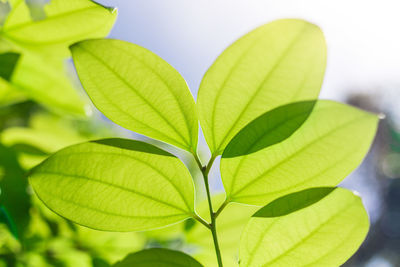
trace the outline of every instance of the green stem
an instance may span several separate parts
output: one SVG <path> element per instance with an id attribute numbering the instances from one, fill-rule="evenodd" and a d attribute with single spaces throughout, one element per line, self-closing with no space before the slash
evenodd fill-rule
<path id="1" fill-rule="evenodd" d="M 206 228 L 211 229 L 211 227 L 209 223 L 208 223 L 196 214 L 192 214 L 192 217 L 199 222 L 205 226 Z"/>
<path id="2" fill-rule="evenodd" d="M 219 267 L 223 267 L 222 259 L 218 241 L 217 233 L 216 228 L 216 213 L 213 211 L 211 195 L 209 186 L 208 175 L 210 171 L 216 156 L 212 156 L 210 160 L 207 165 L 203 167 L 200 162 L 200 161 L 195 153 L 194 155 L 195 159 L 202 173 L 205 185 L 206 190 L 209 209 L 211 221 L 211 223 L 206 225 L 206 227 L 210 229 L 212 234 L 218 265 Z"/>
<path id="3" fill-rule="evenodd" d="M 227 203 L 228 205 L 230 201 L 229 201 L 227 198 L 224 202 L 214 214 L 215 218 L 217 218 L 222 211 L 227 205 Z"/>

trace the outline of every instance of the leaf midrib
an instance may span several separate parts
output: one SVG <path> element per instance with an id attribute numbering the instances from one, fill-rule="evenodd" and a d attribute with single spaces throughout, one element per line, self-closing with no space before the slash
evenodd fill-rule
<path id="1" fill-rule="evenodd" d="M 175 138 L 168 137 L 168 139 L 173 140 L 177 143 L 181 145 L 183 144 L 180 142 L 183 141 L 184 144 L 183 147 L 190 148 L 190 144 L 188 144 L 186 139 L 183 136 L 172 124 L 165 116 L 164 117 L 160 111 L 159 111 L 144 97 L 127 81 L 118 73 L 101 58 L 82 46 L 79 46 L 79 48 L 85 51 L 95 59 L 99 61 L 104 66 L 112 73 L 118 78 L 140 98 L 144 102 L 162 119 L 167 123 L 167 124 L 181 139 L 182 140 L 178 142 Z M 148 128 L 154 130 L 153 126 Z M 124 111 L 125 114 L 130 114 L 128 113 Z M 166 136 L 165 133 L 164 136 Z"/>
<path id="2" fill-rule="evenodd" d="M 293 245 L 288 249 L 285 252 L 264 264 L 263 266 L 270 266 L 272 263 L 277 261 L 288 253 L 294 250 L 301 245 L 306 241 L 314 236 L 318 231 L 319 230 L 325 226 L 331 221 L 336 218 L 337 215 L 341 213 L 345 210 L 348 209 L 356 204 L 357 200 L 355 197 L 352 202 L 344 206 L 336 212 L 330 216 L 327 220 L 320 224 L 304 237 Z M 358 222 L 354 224 L 358 224 L 359 220 Z M 262 236 L 264 237 L 266 233 Z"/>
<path id="3" fill-rule="evenodd" d="M 262 87 L 270 78 L 280 64 L 283 59 L 287 56 L 288 51 L 290 51 L 296 43 L 296 42 L 302 35 L 307 29 L 307 25 L 304 23 L 303 27 L 290 42 L 279 57 L 277 59 L 271 68 L 250 98 L 237 117 L 233 123 L 231 123 L 231 127 L 227 130 L 216 150 L 217 153 L 220 153 L 221 147 L 226 140 L 229 134 L 236 125 L 236 124 L 243 116 L 246 112 L 248 108 L 253 102 L 256 97 L 260 92 Z M 242 61 L 255 45 L 257 45 L 259 40 L 263 38 L 263 36 L 256 40 L 240 57 L 231 70 L 228 75 L 225 79 L 223 84 L 217 92 L 219 92 L 214 102 L 214 108 L 218 101 L 218 100 L 222 93 L 222 91 L 233 72 L 238 66 L 241 61 Z M 212 113 L 212 127 L 214 139 L 215 139 L 215 108 Z"/>
<path id="4" fill-rule="evenodd" d="M 304 112 L 300 114 L 297 114 L 288 118 L 287 118 L 276 125 L 268 131 L 258 137 L 249 147 L 244 153 L 236 167 L 234 172 L 230 188 L 230 191 L 234 190 L 233 189 L 233 185 L 236 180 L 236 178 L 237 174 L 243 163 L 248 156 L 248 152 L 255 147 L 258 143 L 260 141 L 267 137 L 269 135 L 273 133 L 278 130 L 281 126 L 283 126 L 289 121 L 291 121 L 303 115 L 306 112 Z M 279 144 L 287 140 L 287 138 L 285 139 L 273 145 L 275 145 Z M 266 146 L 268 147 L 262 148 L 265 149 L 270 146 Z M 224 158 L 223 154 L 221 158 Z M 297 128 L 296 131 L 298 130 Z"/>
<path id="5" fill-rule="evenodd" d="M 125 188 L 119 185 L 108 182 L 102 180 L 98 180 L 92 177 L 87 176 L 83 175 L 71 174 L 58 172 L 46 171 L 38 171 L 37 174 L 48 175 L 60 176 L 90 181 L 96 183 L 102 184 L 108 186 L 124 191 L 141 196 L 142 197 L 147 198 L 155 202 L 157 202 L 165 205 L 180 211 L 184 213 L 181 214 L 187 214 L 189 213 L 185 210 L 179 207 L 172 204 L 156 198 L 152 196 L 136 191 L 132 189 Z"/>
<path id="6" fill-rule="evenodd" d="M 293 158 L 298 154 L 309 147 L 322 139 L 326 138 L 327 137 L 333 133 L 342 129 L 356 121 L 364 117 L 368 116 L 363 114 L 362 115 L 352 119 L 344 123 L 343 123 L 334 129 L 329 131 L 308 143 L 307 144 L 303 144 L 303 146 L 295 152 L 290 155 L 290 156 L 286 157 L 282 160 L 256 177 L 243 186 L 233 194 L 231 195 L 236 195 L 241 192 L 255 182 L 261 179 L 267 174 L 272 171 L 276 169 L 281 165 L 285 163 L 288 160 Z"/>
<path id="7" fill-rule="evenodd" d="M 109 152 L 105 152 L 97 151 L 93 152 L 89 151 L 85 151 L 81 152 L 72 152 L 60 154 L 59 153 L 58 157 L 64 157 L 73 155 L 92 154 L 90 155 L 97 154 L 110 155 L 114 155 L 118 156 L 125 157 L 135 160 L 143 164 L 159 174 L 162 177 L 172 186 L 181 198 L 182 200 L 185 204 L 188 209 L 189 210 L 185 212 L 189 212 L 192 211 L 192 207 L 191 207 L 182 193 L 181 190 L 178 189 L 177 185 L 172 182 L 172 178 L 167 176 L 159 169 L 145 161 L 131 155 L 123 153 Z"/>
<path id="8" fill-rule="evenodd" d="M 11 32 L 25 27 L 28 26 L 48 23 L 49 21 L 60 18 L 69 16 L 75 14 L 73 13 L 78 13 L 85 12 L 91 9 L 97 9 L 100 7 L 97 5 L 93 6 L 90 6 L 83 8 L 69 11 L 64 13 L 60 13 L 53 16 L 48 16 L 44 19 L 36 21 L 30 21 L 8 27 L 5 24 L 4 31 L 7 32 Z"/>
<path id="9" fill-rule="evenodd" d="M 84 205 L 71 199 L 68 199 L 63 197 L 59 195 L 54 194 L 50 191 L 48 190 L 44 190 L 41 186 L 40 190 L 46 194 L 57 199 L 62 201 L 68 204 L 73 204 L 79 207 L 92 210 L 99 213 L 117 217 L 121 217 L 125 218 L 134 219 L 159 220 L 161 218 L 166 218 L 182 216 L 183 214 L 161 215 L 141 216 L 143 215 L 127 215 L 103 210 L 90 206 Z M 56 211 L 49 207 L 53 211 L 58 214 L 57 211 Z M 59 215 L 63 217 L 61 214 Z M 47 203 L 46 206 L 48 205 Z"/>
<path id="10" fill-rule="evenodd" d="M 346 160 L 348 156 L 348 153 L 341 158 L 330 165 L 324 169 L 320 171 L 308 178 L 300 182 L 280 190 L 271 191 L 267 193 L 258 194 L 244 195 L 241 196 L 237 199 L 252 197 L 257 197 L 269 195 L 273 194 L 274 195 L 279 194 L 286 191 L 291 190 L 295 188 L 305 184 L 314 179 L 315 177 L 320 176 L 330 170 L 338 164 Z"/>
<path id="11" fill-rule="evenodd" d="M 186 115 L 187 115 L 181 103 L 178 99 L 178 96 L 175 95 L 171 89 L 167 81 L 156 71 L 148 64 L 144 61 L 133 55 L 131 56 L 135 58 L 135 60 L 136 60 L 142 64 L 148 69 L 155 75 L 159 78 L 166 87 L 173 97 L 173 98 L 178 106 L 183 117 L 189 134 L 190 140 L 190 147 L 193 145 L 191 137 L 193 136 L 193 132 L 192 125 Z M 182 78 L 184 83 L 185 83 L 184 90 L 189 90 L 190 100 L 194 102 L 193 96 L 190 91 L 186 82 L 183 78 L 184 77 L 180 77 L 178 78 Z M 172 68 L 172 72 L 174 72 L 178 75 L 181 76 L 179 72 L 172 67 L 168 62 L 165 62 L 168 66 Z M 127 54 L 131 53 L 127 50 L 119 47 L 119 49 L 124 50 Z M 195 123 L 197 123 L 197 119 L 196 118 Z"/>

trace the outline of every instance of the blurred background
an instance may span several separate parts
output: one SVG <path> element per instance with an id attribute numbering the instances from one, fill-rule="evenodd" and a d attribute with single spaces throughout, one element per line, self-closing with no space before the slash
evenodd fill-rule
<path id="1" fill-rule="evenodd" d="M 400 265 L 400 53 L 400 2 L 396 0 L 371 1 L 367 0 L 338 1 L 298 0 L 209 0 L 195 1 L 173 0 L 162 1 L 158 0 L 103 0 L 97 2 L 109 6 L 118 7 L 118 19 L 109 37 L 133 42 L 147 48 L 161 56 L 180 72 L 187 81 L 192 92 L 196 96 L 202 76 L 218 55 L 236 39 L 258 26 L 279 18 L 301 18 L 314 23 L 322 28 L 328 44 L 328 63 L 321 98 L 339 100 L 378 113 L 385 114 L 385 119 L 381 120 L 377 136 L 369 154 L 361 166 L 343 182 L 343 186 L 358 191 L 369 212 L 371 223 L 369 235 L 359 251 L 344 266 L 392 267 Z M 91 107 L 92 113 L 89 119 L 76 119 L 47 108 L 28 98 L 22 97 L 17 101 L 4 102 L 0 107 L 0 189 L 13 188 L 9 192 L 0 194 L 0 216 L 5 223 L 0 225 L 0 259 L 7 266 L 106 266 L 134 250 L 161 244 L 191 252 L 197 249 L 183 244 L 183 240 L 198 240 L 200 235 L 190 222 L 169 228 L 163 232 L 117 234 L 92 231 L 69 223 L 50 212 L 35 199 L 24 178 L 27 169 L 61 147 L 84 140 L 115 135 L 144 139 L 160 146 L 164 144 L 128 132 L 114 125 Z M 217 166 L 212 171 L 212 187 L 215 194 L 222 189 Z M 23 242 L 13 233 L 19 226 L 27 229 Z M 73 70 L 70 65 L 68 75 L 82 95 Z M 200 150 L 204 159 L 208 154 L 204 140 Z M 184 238 L 177 233 L 182 229 L 188 234 Z M 48 1 L 29 1 L 43 6 Z M 193 164 L 189 158 L 183 158 L 188 165 Z M 11 223 L 8 217 L 18 218 Z M 173 148 L 163 146 L 174 153 Z M 11 207 L 18 207 L 13 213 Z"/>

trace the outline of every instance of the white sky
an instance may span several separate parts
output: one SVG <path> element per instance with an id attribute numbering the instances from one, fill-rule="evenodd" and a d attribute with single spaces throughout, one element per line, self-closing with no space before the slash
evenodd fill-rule
<path id="1" fill-rule="evenodd" d="M 186 78 L 195 96 L 202 76 L 209 66 L 222 50 L 240 36 L 260 25 L 279 18 L 303 18 L 320 26 L 324 32 L 328 43 L 328 64 L 323 89 L 321 94 L 323 98 L 339 99 L 350 90 L 362 91 L 376 89 L 386 94 L 386 98 L 400 100 L 400 95 L 395 93 L 400 86 L 400 0 L 338 0 L 334 1 L 308 0 L 153 0 L 104 0 L 98 2 L 118 7 L 120 16 L 110 37 L 122 39 L 139 44 L 157 53 L 175 67 Z"/>

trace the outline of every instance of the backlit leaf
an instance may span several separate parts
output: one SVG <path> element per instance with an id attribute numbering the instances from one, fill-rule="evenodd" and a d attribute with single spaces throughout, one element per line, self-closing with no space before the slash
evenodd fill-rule
<path id="1" fill-rule="evenodd" d="M 312 188 L 297 192 L 286 195 L 275 200 L 265 206 L 256 212 L 252 217 L 262 217 L 266 218 L 273 217 L 277 217 L 286 215 L 307 207 L 319 201 L 334 190 L 336 189 L 332 187 L 322 187 L 318 188 Z"/>
<path id="2" fill-rule="evenodd" d="M 68 46 L 83 39 L 105 37 L 111 29 L 115 21 L 117 14 L 114 9 L 110 9 L 88 0 L 52 0 L 44 6 L 44 13 L 43 18 L 34 20 L 28 7 L 24 0 L 20 0 L 13 3 L 12 10 L 6 19 L 1 35 L 20 46 L 46 53 L 51 49 L 56 49 L 58 57 L 61 53 L 68 56 Z"/>
<path id="3" fill-rule="evenodd" d="M 192 180 L 188 171 L 181 161 L 173 155 L 146 143 L 124 139 L 106 139 L 75 145 L 64 149 L 56 153 L 42 163 L 31 172 L 29 179 L 33 188 L 41 200 L 52 210 L 60 215 L 77 223 L 94 229 L 114 231 L 130 231 L 151 229 L 165 226 L 186 219 L 194 213 L 194 189 Z"/>
<path id="4" fill-rule="evenodd" d="M 113 265 L 113 267 L 129 267 L 133 266 L 140 267 L 155 267 L 153 266 L 162 267 L 201 267 L 202 265 L 190 256 L 181 252 L 168 249 L 160 248 L 151 248 L 134 253 L 129 255 L 121 261 Z"/>
<path id="5" fill-rule="evenodd" d="M 177 146 L 190 151 L 196 151 L 197 145 L 198 125 L 193 98 L 184 80 L 176 70 L 155 54 L 137 45 L 118 40 L 105 39 L 84 41 L 76 44 L 71 47 L 73 58 L 78 74 L 84 88 L 97 108 L 114 122 L 130 130 Z"/>
<path id="6" fill-rule="evenodd" d="M 286 116 L 284 112 L 280 114 L 282 118 L 255 120 L 262 124 L 250 123 L 250 128 L 246 128 L 242 131 L 258 133 L 254 135 L 242 135 L 239 132 L 238 137 L 247 139 L 242 142 L 236 138 L 226 147 L 227 155 L 223 154 L 221 161 L 221 174 L 228 200 L 244 203 L 262 205 L 281 196 L 297 191 L 311 187 L 336 186 L 352 171 L 359 165 L 370 147 L 376 131 L 378 119 L 376 115 L 346 105 L 331 101 L 318 101 L 305 123 L 284 141 L 248 154 L 243 152 L 250 151 L 254 147 L 261 147 L 277 136 L 284 136 L 293 129 L 293 125 L 298 125 L 298 117 Z M 264 123 L 271 123 L 272 127 L 267 127 Z M 283 123 L 276 124 L 277 120 Z M 236 147 L 239 152 L 235 152 Z"/>
<path id="7" fill-rule="evenodd" d="M 9 81 L 7 81 L 2 78 L 0 78 L 0 106 L 5 105 L 13 104 L 19 102 L 26 100 L 26 97 L 21 90 L 19 90 L 12 85 Z"/>
<path id="8" fill-rule="evenodd" d="M 300 266 L 341 266 L 359 247 L 367 234 L 369 226 L 369 220 L 360 198 L 346 189 L 337 188 L 326 191 L 327 195 L 310 205 L 286 215 L 275 217 L 252 217 L 245 228 L 241 238 L 240 249 L 240 266 L 280 266 L 284 267 L 289 266 L 293 267 Z M 301 191 L 297 196 L 301 202 L 305 199 Z M 281 206 L 285 202 L 281 200 Z"/>
<path id="9" fill-rule="evenodd" d="M 317 101 L 304 101 L 300 102 L 296 102 L 281 106 L 263 114 L 244 127 L 230 142 L 223 153 L 223 157 L 227 158 L 240 156 L 253 153 L 272 145 L 282 142 L 293 134 L 306 120 L 311 113 L 316 102 Z"/>
<path id="10" fill-rule="evenodd" d="M 71 82 L 68 78 L 65 66 L 60 62 L 57 64 L 47 60 L 44 58 L 33 53 L 26 51 L 23 55 L 22 55 L 10 81 L 16 89 L 22 92 L 28 97 L 34 100 L 52 110 L 60 112 L 65 112 L 68 114 L 82 116 L 86 115 L 85 106 L 85 102 Z"/>
<path id="11" fill-rule="evenodd" d="M 318 96 L 323 78 L 326 62 L 326 47 L 323 35 L 318 27 L 305 21 L 292 19 L 284 19 L 275 21 L 260 27 L 241 38 L 224 51 L 206 73 L 201 84 L 198 95 L 198 108 L 200 122 L 207 142 L 214 155 L 221 154 L 228 142 L 237 134 L 240 129 L 259 116 L 278 106 L 296 101 L 314 99 Z"/>

